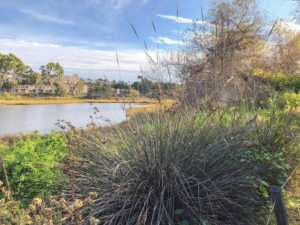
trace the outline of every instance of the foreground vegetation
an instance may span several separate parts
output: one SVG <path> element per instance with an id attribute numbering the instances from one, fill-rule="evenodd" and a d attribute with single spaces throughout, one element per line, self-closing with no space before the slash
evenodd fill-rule
<path id="1" fill-rule="evenodd" d="M 211 109 L 202 105 L 200 109 L 176 105 L 171 106 L 163 105 L 151 114 L 139 114 L 130 121 L 119 126 L 103 127 L 95 127 L 93 117 L 88 130 L 78 130 L 69 123 L 64 124 L 71 132 L 63 134 L 54 133 L 42 138 L 37 132 L 32 136 L 1 145 L 2 164 L 1 169 L 6 171 L 0 178 L 3 184 L 0 216 L 2 224 L 25 224 L 29 222 L 33 224 L 56 224 L 80 222 L 93 224 L 124 223 L 138 221 L 142 224 L 209 224 L 224 223 L 233 224 L 237 221 L 254 224 L 262 224 L 266 221 L 271 205 L 268 194 L 268 186 L 273 185 L 284 185 L 299 158 L 299 108 L 289 102 L 290 98 L 285 95 L 272 99 L 266 99 L 266 107 L 258 107 L 247 101 L 242 102 L 239 106 Z M 289 198 L 287 205 L 295 211 L 298 203 Z"/>
<path id="2" fill-rule="evenodd" d="M 210 24 L 196 22 L 188 34 L 193 34 L 183 59 L 178 55 L 178 64 L 171 61 L 155 62 L 148 54 L 153 79 L 163 79 L 165 74 L 172 81 L 172 71 L 176 69 L 176 78 L 181 79 L 181 84 L 171 88 L 173 102 L 167 102 L 158 80 L 156 84 L 158 104 L 144 109 L 131 109 L 132 118 L 118 125 L 96 127 L 97 118 L 110 122 L 95 106 L 87 129 L 78 129 L 69 122 L 59 121 L 64 132 L 42 137 L 37 134 L 13 140 L 6 138 L 1 145 L 1 178 L 2 193 L 0 203 L 0 223 L 5 224 L 160 224 L 204 225 L 215 224 L 269 224 L 275 223 L 271 200 L 268 192 L 270 185 L 282 186 L 291 224 L 299 224 L 299 204 L 300 118 L 299 72 L 297 68 L 300 45 L 299 34 L 290 31 L 275 23 L 270 31 L 265 34 L 265 22 L 255 0 L 240 0 L 224 1 L 212 1 L 213 6 L 207 15 L 202 15 Z M 192 53 L 202 53 L 202 58 L 190 57 Z M 275 43 L 271 52 L 269 39 Z M 138 33 L 131 25 L 138 39 Z M 263 58 L 257 57 L 263 54 L 267 57 Z M 143 82 L 149 81 L 142 76 Z M 268 220 L 271 212 L 272 218 Z"/>

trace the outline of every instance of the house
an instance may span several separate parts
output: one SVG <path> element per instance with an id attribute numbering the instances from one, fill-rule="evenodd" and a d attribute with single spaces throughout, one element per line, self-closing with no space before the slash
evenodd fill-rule
<path id="1" fill-rule="evenodd" d="M 19 85 L 19 87 L 15 89 L 11 89 L 10 92 L 11 93 L 19 94 L 36 93 L 55 94 L 56 92 L 56 88 L 55 86 L 43 85 Z"/>
<path id="2" fill-rule="evenodd" d="M 76 85 L 81 78 L 78 76 L 66 75 L 62 75 L 64 76 L 61 76 L 60 80 L 64 83 L 68 85 Z"/>
<path id="3" fill-rule="evenodd" d="M 8 92 L 18 94 L 26 94 L 30 93 L 43 94 L 56 94 L 58 90 L 57 90 L 56 86 L 44 85 L 19 85 L 17 89 L 12 89 Z M 75 76 L 63 75 L 60 79 L 63 83 L 69 86 L 69 91 L 66 93 L 71 94 L 79 94 L 79 90 L 78 89 L 77 84 L 80 79 L 80 77 L 79 76 Z M 83 92 L 84 94 L 88 93 L 89 89 L 88 85 L 84 84 L 83 88 Z M 13 79 L 13 77 L 7 77 L 7 79 Z"/>
<path id="4" fill-rule="evenodd" d="M 113 93 L 118 94 L 120 94 L 120 89 L 115 89 L 113 88 L 111 89 Z"/>

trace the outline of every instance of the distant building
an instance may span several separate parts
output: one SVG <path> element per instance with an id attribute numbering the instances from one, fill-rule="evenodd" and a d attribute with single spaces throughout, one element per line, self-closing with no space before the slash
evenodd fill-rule
<path id="1" fill-rule="evenodd" d="M 63 75 L 60 79 L 62 82 L 68 85 L 76 85 L 81 78 L 78 76 L 67 75 Z"/>
<path id="2" fill-rule="evenodd" d="M 120 94 L 120 89 L 115 89 L 113 88 L 111 89 L 113 93 L 118 94 Z"/>
<path id="3" fill-rule="evenodd" d="M 10 89 L 10 93 L 20 94 L 33 93 L 38 93 L 55 94 L 56 92 L 56 88 L 55 86 L 43 85 L 18 85 L 20 86 L 16 89 Z"/>
<path id="4" fill-rule="evenodd" d="M 19 94 L 26 94 L 30 93 L 43 94 L 56 94 L 58 90 L 57 90 L 56 86 L 44 85 L 19 85 L 19 87 L 15 89 L 10 89 L 9 91 L 10 93 Z M 79 76 L 75 76 L 63 75 L 60 79 L 63 83 L 69 86 L 69 89 L 68 94 L 79 94 L 79 91 L 77 86 L 78 80 L 79 82 L 81 78 Z M 88 85 L 84 84 L 83 89 L 83 94 L 84 94 L 88 93 L 88 89 L 89 89 Z M 7 79 L 12 79 L 14 78 L 8 76 Z"/>

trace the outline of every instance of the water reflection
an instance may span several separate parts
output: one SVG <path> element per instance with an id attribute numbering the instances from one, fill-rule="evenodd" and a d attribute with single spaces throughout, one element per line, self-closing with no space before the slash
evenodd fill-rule
<path id="1" fill-rule="evenodd" d="M 10 134 L 27 133 L 37 130 L 42 134 L 50 133 L 52 129 L 60 130 L 54 125 L 58 119 L 63 119 L 67 121 L 71 121 L 74 126 L 79 127 L 84 127 L 91 121 L 89 117 L 90 115 L 94 115 L 93 107 L 96 106 L 101 112 L 103 114 L 114 123 L 120 123 L 126 119 L 126 115 L 122 108 L 123 105 L 119 103 L 94 103 L 91 105 L 88 103 L 80 103 L 76 104 L 67 104 L 45 105 L 0 105 L 0 135 Z M 104 122 L 101 118 L 98 122 L 103 124 Z M 131 105 L 131 107 L 138 107 L 141 105 Z M 126 104 L 126 108 L 128 108 L 129 104 Z"/>

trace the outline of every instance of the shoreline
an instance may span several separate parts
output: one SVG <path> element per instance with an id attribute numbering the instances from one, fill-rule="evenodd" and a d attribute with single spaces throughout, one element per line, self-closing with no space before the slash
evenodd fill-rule
<path id="1" fill-rule="evenodd" d="M 156 104 L 158 100 L 151 100 L 148 98 L 138 98 L 133 102 L 132 98 L 119 99 L 119 101 L 116 101 L 118 100 L 114 98 L 112 99 L 25 99 L 5 100 L 0 100 L 0 105 L 4 104 L 5 105 L 34 105 L 55 104 L 65 104 L 86 103 L 122 103 L 141 104 Z"/>

